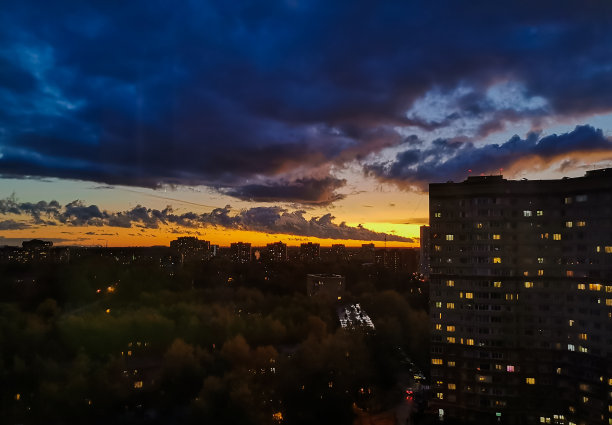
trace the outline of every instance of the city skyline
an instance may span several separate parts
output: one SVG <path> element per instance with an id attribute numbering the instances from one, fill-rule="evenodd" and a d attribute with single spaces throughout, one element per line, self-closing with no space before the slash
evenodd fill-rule
<path id="1" fill-rule="evenodd" d="M 260 245 L 281 241 L 294 246 L 311 240 L 324 246 L 341 243 L 354 247 L 368 242 L 403 247 L 419 246 L 419 226 L 429 223 L 427 183 L 465 180 L 470 175 L 502 174 L 509 179 L 553 179 L 582 176 L 587 169 L 612 167 L 612 5 L 604 3 L 553 2 L 493 4 L 478 1 L 420 4 L 351 2 L 334 4 L 290 0 L 273 4 L 211 2 L 176 6 L 132 2 L 120 5 L 23 2 L 7 5 L 0 21 L 0 181 L 0 245 L 16 245 L 33 238 L 52 240 L 56 245 L 163 246 L 179 236 L 194 236 L 225 246 L 240 240 Z"/>

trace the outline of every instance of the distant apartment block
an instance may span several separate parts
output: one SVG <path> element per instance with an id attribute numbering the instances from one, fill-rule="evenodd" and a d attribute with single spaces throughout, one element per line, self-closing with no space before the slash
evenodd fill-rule
<path id="1" fill-rule="evenodd" d="M 348 252 L 345 245 L 343 244 L 332 244 L 330 252 L 330 260 L 338 262 L 344 262 L 349 260 Z"/>
<path id="2" fill-rule="evenodd" d="M 419 269 L 419 273 L 425 276 L 426 278 L 429 277 L 430 271 L 430 247 L 431 243 L 430 236 L 430 226 L 420 226 L 420 248 Z"/>
<path id="3" fill-rule="evenodd" d="M 180 237 L 170 242 L 170 248 L 179 258 L 179 262 L 192 261 L 201 261 L 209 259 L 211 255 L 210 245 L 210 241 L 200 240 L 195 237 Z"/>
<path id="4" fill-rule="evenodd" d="M 511 181 L 499 176 L 471 177 L 460 183 L 430 184 L 430 265 L 431 373 L 434 408 L 441 415 L 475 423 L 532 424 L 612 424 L 612 169 L 588 171 L 584 177 L 536 181 Z"/>
<path id="5" fill-rule="evenodd" d="M 245 264 L 250 262 L 251 258 L 251 244 L 242 242 L 230 243 L 230 257 L 233 263 Z"/>
<path id="6" fill-rule="evenodd" d="M 320 244 L 316 243 L 309 242 L 301 244 L 299 254 L 301 261 L 308 263 L 316 262 L 320 261 L 321 257 L 320 252 Z"/>
<path id="7" fill-rule="evenodd" d="M 346 289 L 345 276 L 334 274 L 307 274 L 307 292 L 308 296 L 316 296 L 325 298 L 331 301 L 341 301 Z"/>
<path id="8" fill-rule="evenodd" d="M 267 245 L 267 250 L 268 260 L 272 262 L 284 262 L 288 261 L 287 249 L 287 245 L 282 242 L 272 243 Z"/>

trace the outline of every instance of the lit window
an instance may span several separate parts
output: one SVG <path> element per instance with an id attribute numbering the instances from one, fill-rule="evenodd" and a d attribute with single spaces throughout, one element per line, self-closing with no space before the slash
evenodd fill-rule
<path id="1" fill-rule="evenodd" d="M 589 397 L 585 396 L 582 397 L 582 402 L 584 403 L 588 403 L 589 401 Z"/>
<path id="2" fill-rule="evenodd" d="M 540 235 L 541 239 L 547 239 L 549 238 L 549 234 L 547 233 L 543 233 Z"/>
<path id="3" fill-rule="evenodd" d="M 441 218 L 442 215 L 441 212 L 435 212 L 434 215 L 435 218 Z"/>
<path id="4" fill-rule="evenodd" d="M 584 221 L 577 221 L 576 224 L 577 227 L 584 227 L 586 226 L 586 222 Z"/>
<path id="5" fill-rule="evenodd" d="M 526 378 L 526 383 L 531 385 L 535 384 L 535 378 L 531 377 L 527 377 L 529 378 Z"/>
<path id="6" fill-rule="evenodd" d="M 449 309 L 454 309 L 455 307 L 454 303 L 447 303 L 446 308 Z"/>
<path id="7" fill-rule="evenodd" d="M 450 367 L 454 367 L 456 366 L 456 362 L 454 361 L 448 361 L 448 366 Z"/>
<path id="8" fill-rule="evenodd" d="M 526 288 L 533 288 L 534 285 L 533 282 L 524 282 L 525 289 Z"/>
<path id="9" fill-rule="evenodd" d="M 493 259 L 493 263 L 496 264 L 500 264 L 501 262 L 501 258 L 499 257 L 494 257 Z"/>
<path id="10" fill-rule="evenodd" d="M 507 372 L 511 373 L 515 372 L 515 366 L 513 365 L 507 365 L 506 370 Z"/>
<path id="11" fill-rule="evenodd" d="M 475 227 L 478 229 L 482 229 L 483 227 L 483 223 L 476 223 Z"/>
<path id="12" fill-rule="evenodd" d="M 474 344 L 474 339 L 467 339 L 466 342 L 467 345 L 473 346 Z"/>
<path id="13" fill-rule="evenodd" d="M 508 300 L 512 300 L 514 299 L 514 295 L 510 293 L 508 293 L 505 295 L 505 299 Z"/>
<path id="14" fill-rule="evenodd" d="M 447 337 L 447 343 L 451 343 L 454 344 L 456 341 L 455 337 Z"/>
<path id="15" fill-rule="evenodd" d="M 446 328 L 447 332 L 454 332 L 455 330 L 455 326 L 451 325 L 448 325 Z"/>
<path id="16" fill-rule="evenodd" d="M 566 270 L 566 276 L 569 277 L 573 277 L 574 275 L 574 271 L 570 270 Z"/>
<path id="17" fill-rule="evenodd" d="M 442 330 L 442 324 L 435 324 L 435 329 L 438 330 Z"/>
<path id="18" fill-rule="evenodd" d="M 574 344 L 568 344 L 568 351 L 575 351 L 575 347 Z"/>
<path id="19" fill-rule="evenodd" d="M 612 286 L 605 286 L 605 292 L 609 292 L 608 293 L 612 292 Z"/>
<path id="20" fill-rule="evenodd" d="M 612 246 L 605 246 L 605 253 L 612 253 Z"/>
<path id="21" fill-rule="evenodd" d="M 544 259 L 543 257 L 539 257 L 538 256 L 537 261 L 539 264 L 543 264 L 544 263 Z"/>
<path id="22" fill-rule="evenodd" d="M 565 223 L 565 227 L 570 228 L 573 226 L 573 222 L 572 221 L 568 221 L 566 222 Z"/>
<path id="23" fill-rule="evenodd" d="M 432 358 L 431 363 L 434 365 L 441 365 L 443 364 L 443 360 L 439 358 Z"/>
<path id="24" fill-rule="evenodd" d="M 436 395 L 437 398 L 442 400 L 444 397 L 443 393 L 439 392 Z"/>
<path id="25" fill-rule="evenodd" d="M 501 235 L 499 234 L 493 234 L 492 238 L 494 239 L 492 240 L 499 240 L 501 239 Z"/>
<path id="26" fill-rule="evenodd" d="M 441 308 L 442 306 L 442 302 L 438 301 L 435 303 L 436 308 Z"/>
<path id="27" fill-rule="evenodd" d="M 531 217 L 532 215 L 532 211 L 528 210 L 524 210 L 523 213 L 524 217 Z"/>
<path id="28" fill-rule="evenodd" d="M 561 234 L 556 233 L 554 234 L 553 235 L 553 240 L 561 240 Z"/>
<path id="29" fill-rule="evenodd" d="M 578 284 L 577 285 L 577 289 L 580 290 L 585 290 L 586 288 L 586 284 L 582 283 Z"/>
<path id="30" fill-rule="evenodd" d="M 456 388 L 456 384 L 452 383 L 448 383 L 448 389 L 451 390 L 455 390 Z"/>
<path id="31" fill-rule="evenodd" d="M 453 281 L 455 280 L 448 280 L 447 279 L 446 284 L 449 287 L 453 287 L 455 282 Z"/>
<path id="32" fill-rule="evenodd" d="M 133 385 L 134 388 L 139 389 L 143 387 L 143 381 L 135 381 Z"/>
<path id="33" fill-rule="evenodd" d="M 612 306 L 612 299 L 606 299 L 606 303 L 605 301 L 606 306 Z"/>
<path id="34" fill-rule="evenodd" d="M 543 276 L 544 275 L 544 271 L 543 269 L 539 269 L 537 272 L 538 277 L 539 276 Z"/>
<path id="35" fill-rule="evenodd" d="M 441 251 L 441 246 L 439 245 L 434 245 L 434 251 L 439 252 Z"/>
<path id="36" fill-rule="evenodd" d="M 468 299 L 473 299 L 473 293 L 471 292 L 466 292 L 465 294 L 465 298 Z"/>
<path id="37" fill-rule="evenodd" d="M 583 340 L 587 340 L 588 339 L 588 335 L 585 333 L 580 333 L 579 335 L 579 339 Z"/>
<path id="38" fill-rule="evenodd" d="M 572 198 L 570 197 L 565 197 L 564 199 L 564 203 L 567 204 L 571 204 L 572 202 Z"/>
<path id="39" fill-rule="evenodd" d="M 536 210 L 536 215 L 538 216 L 542 216 L 544 215 L 542 210 L 538 210 L 537 212 Z"/>
<path id="40" fill-rule="evenodd" d="M 453 241 L 454 239 L 454 235 L 452 234 L 447 234 L 446 236 L 446 240 L 449 241 Z"/>
<path id="41" fill-rule="evenodd" d="M 497 288 L 501 288 L 502 284 L 502 282 L 500 281 L 495 281 L 494 283 L 493 281 L 493 286 Z"/>
<path id="42" fill-rule="evenodd" d="M 603 288 L 604 287 L 600 284 L 589 284 L 589 290 L 594 291 L 601 291 Z"/>
<path id="43" fill-rule="evenodd" d="M 500 371 L 503 370 L 503 366 L 500 364 L 495 364 L 495 369 Z"/>
<path id="44" fill-rule="evenodd" d="M 571 328 L 574 324 L 575 322 L 575 321 L 571 319 L 569 319 L 568 323 Z"/>

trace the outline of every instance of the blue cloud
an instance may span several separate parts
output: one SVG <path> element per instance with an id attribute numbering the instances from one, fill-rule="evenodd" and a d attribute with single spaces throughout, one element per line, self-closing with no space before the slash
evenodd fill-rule
<path id="1" fill-rule="evenodd" d="M 395 160 L 366 165 L 364 169 L 366 173 L 381 179 L 403 184 L 409 184 L 424 187 L 430 182 L 438 182 L 450 180 L 460 181 L 464 179 L 469 169 L 487 173 L 496 172 L 503 168 L 507 168 L 524 158 L 537 157 L 544 160 L 550 160 L 562 155 L 578 152 L 612 151 L 612 140 L 604 136 L 602 130 L 587 125 L 576 127 L 573 131 L 559 135 L 554 134 L 540 138 L 537 133 L 530 133 L 524 140 L 515 135 L 503 144 L 492 144 L 478 147 L 469 142 L 464 143 L 442 139 L 435 140 L 431 147 L 423 149 L 411 149 L 397 153 Z"/>
<path id="2" fill-rule="evenodd" d="M 13 2 L 3 7 L 0 25 L 0 113 L 0 174 L 7 176 L 50 176 L 108 183 L 154 187 L 163 184 L 205 184 L 245 198 L 277 199 L 266 194 L 266 188 L 285 185 L 284 199 L 301 202 L 337 198 L 334 185 L 317 184 L 321 192 L 304 191 L 303 181 L 334 182 L 334 175 L 320 177 L 321 166 L 347 163 L 403 141 L 394 129 L 410 125 L 428 129 L 469 120 L 477 137 L 508 121 L 556 116 L 580 116 L 612 110 L 612 61 L 608 52 L 612 41 L 612 4 L 603 2 L 586 6 L 573 2 L 438 2 L 425 5 L 395 1 L 375 4 L 366 0 L 330 2 L 191 2 L 178 5 L 144 2 Z M 438 111 L 439 104 L 424 102 L 432 93 L 453 100 Z M 466 94 L 456 91 L 467 86 Z"/>

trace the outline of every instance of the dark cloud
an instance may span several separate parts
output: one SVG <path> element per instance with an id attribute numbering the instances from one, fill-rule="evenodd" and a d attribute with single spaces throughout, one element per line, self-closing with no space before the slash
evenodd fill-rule
<path id="1" fill-rule="evenodd" d="M 28 228 L 32 227 L 30 226 L 32 225 L 26 223 L 20 222 L 13 220 L 2 220 L 4 221 L 0 221 L 0 230 L 20 230 Z"/>
<path id="2" fill-rule="evenodd" d="M 45 214 L 45 224 L 60 223 L 72 226 L 122 227 L 127 228 L 156 229 L 162 226 L 180 226 L 189 230 L 213 226 L 235 230 L 253 231 L 274 234 L 284 234 L 331 239 L 348 239 L 359 240 L 412 242 L 412 239 L 373 231 L 364 228 L 360 225 L 355 227 L 349 226 L 344 222 L 336 224 L 331 214 L 326 214 L 320 217 L 305 218 L 303 210 L 290 211 L 279 207 L 256 207 L 233 212 L 229 205 L 222 208 L 215 208 L 211 212 L 199 214 L 192 212 L 178 214 L 169 206 L 162 210 L 152 209 L 139 205 L 127 211 L 113 212 L 102 210 L 97 205 L 87 205 L 77 200 L 62 206 L 55 201 L 49 203 L 42 201 L 35 204 L 18 202 L 13 196 L 5 199 L 0 199 L 0 215 L 9 215 L 28 216 L 35 224 L 41 221 L 41 214 Z M 0 230 L 8 230 L 10 226 L 18 226 L 17 222 L 11 219 L 0 222 Z M 92 235 L 105 235 L 105 233 L 91 232 L 86 233 Z M 24 227 L 29 223 L 23 223 Z"/>
<path id="3" fill-rule="evenodd" d="M 606 2 L 537 1 L 527 2 L 442 1 L 429 3 L 352 1 L 314 2 L 193 2 L 176 5 L 142 2 L 11 2 L 4 6 L 0 22 L 0 126 L 4 129 L 0 149 L 0 173 L 6 177 L 44 176 L 88 180 L 103 184 L 157 187 L 161 184 L 208 185 L 246 199 L 287 200 L 308 203 L 331 203 L 337 195 L 317 196 L 304 182 L 314 178 L 313 168 L 365 158 L 369 154 L 403 142 L 395 127 L 415 125 L 424 129 L 453 128 L 468 119 L 476 136 L 502 128 L 505 122 L 526 119 L 536 122 L 546 116 L 582 116 L 612 109 L 612 77 L 609 47 L 612 43 L 612 3 Z M 291 177 L 295 169 L 301 169 L 300 177 Z M 442 109 L 436 95 L 445 101 Z"/>
<path id="4" fill-rule="evenodd" d="M 540 138 L 537 133 L 531 133 L 524 139 L 514 136 L 503 144 L 493 144 L 478 147 L 469 142 L 464 143 L 442 139 L 434 141 L 431 147 L 423 150 L 411 150 L 398 153 L 395 160 L 385 163 L 375 163 L 364 167 L 366 173 L 382 179 L 399 183 L 426 187 L 427 183 L 451 180 L 460 181 L 464 179 L 470 170 L 480 173 L 494 173 L 503 168 L 507 168 L 521 160 L 535 157 L 546 162 L 572 153 L 581 152 L 612 151 L 612 140 L 604 136 L 602 130 L 587 126 L 577 126 L 573 131 L 559 135 L 554 134 Z M 565 163 L 565 169 L 569 164 Z"/>
<path id="5" fill-rule="evenodd" d="M 315 205 L 327 205 L 345 197 L 335 192 L 335 190 L 345 185 L 347 180 L 327 177 L 322 179 L 306 178 L 302 179 L 298 179 L 292 182 L 278 182 L 266 185 L 264 184 L 248 184 L 227 191 L 224 193 L 244 200 L 266 202 L 284 201 Z"/>

